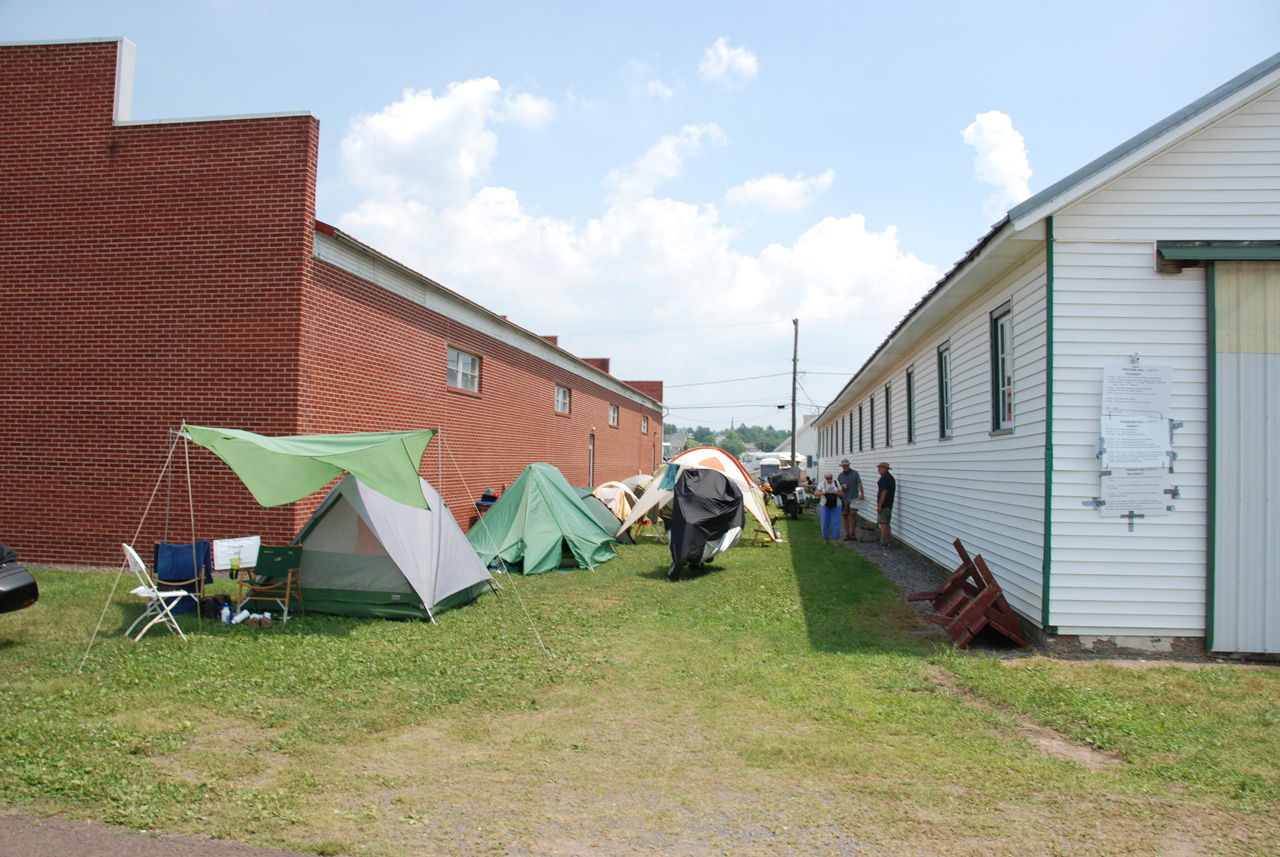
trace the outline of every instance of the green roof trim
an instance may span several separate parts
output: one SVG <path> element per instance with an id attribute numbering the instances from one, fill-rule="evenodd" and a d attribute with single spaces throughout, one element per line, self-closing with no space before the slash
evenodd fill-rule
<path id="1" fill-rule="evenodd" d="M 1280 260 L 1280 241 L 1158 241 L 1157 252 L 1162 258 L 1178 261 L 1257 260 Z"/>

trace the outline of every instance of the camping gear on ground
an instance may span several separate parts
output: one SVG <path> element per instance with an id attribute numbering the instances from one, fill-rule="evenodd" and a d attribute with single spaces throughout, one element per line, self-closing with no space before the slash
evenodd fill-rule
<path id="1" fill-rule="evenodd" d="M 670 533 L 670 550 L 673 561 L 667 575 L 670 580 L 677 579 L 684 565 L 697 568 L 717 554 L 733 546 L 741 535 L 744 519 L 743 493 L 737 484 L 717 471 L 705 468 L 682 468 L 674 487 L 674 502 Z"/>
<path id="2" fill-rule="evenodd" d="M 384 495 L 349 472 L 326 496 L 291 544 L 302 549 L 299 591 L 307 611 L 349 616 L 432 619 L 433 613 L 469 602 L 495 583 L 436 490 L 420 477 L 417 492 L 428 501 L 429 509 L 403 503 Z"/>
<path id="3" fill-rule="evenodd" d="M 769 478 L 769 483 L 773 491 L 776 505 L 785 512 L 790 519 L 797 520 L 801 511 L 797 495 L 797 490 L 799 483 L 798 477 L 789 470 L 783 471 L 779 470 L 773 473 Z"/>
<path id="4" fill-rule="evenodd" d="M 492 566 L 500 561 L 507 566 L 518 566 L 525 575 L 548 572 L 562 567 L 581 567 L 590 569 L 613 558 L 614 532 L 600 524 L 557 468 L 547 463 L 535 463 L 529 465 L 492 506 L 470 529 L 467 538 L 484 563 Z"/>
<path id="5" fill-rule="evenodd" d="M 290 617 L 290 608 L 294 604 L 305 611 L 299 580 L 302 558 L 302 547 L 296 546 L 276 547 L 263 546 L 259 549 L 256 564 L 250 569 L 246 568 L 242 577 L 237 581 L 239 588 L 238 609 L 243 610 L 247 607 L 260 608 L 274 605 L 282 610 L 281 621 L 286 624 Z"/>
<path id="6" fill-rule="evenodd" d="M 763 535 L 771 541 L 777 541 L 778 537 L 772 526 L 772 521 L 764 505 L 764 496 L 740 462 L 733 455 L 714 447 L 699 447 L 680 453 L 654 475 L 654 481 L 640 498 L 617 532 L 627 529 L 655 508 L 660 509 L 672 500 L 674 488 L 679 468 L 700 468 L 718 471 L 737 485 L 742 493 L 744 508 L 757 521 L 757 533 Z"/>
<path id="7" fill-rule="evenodd" d="M 12 612 L 29 606 L 38 600 L 38 584 L 25 568 L 17 563 L 16 552 L 0 542 L 0 613 Z"/>
<path id="8" fill-rule="evenodd" d="M 191 593 L 181 589 L 163 590 L 158 588 L 148 573 L 144 563 L 133 548 L 126 544 L 121 544 L 129 565 L 141 585 L 131 590 L 131 594 L 146 601 L 144 611 L 124 632 L 124 636 L 130 636 L 133 630 L 140 622 L 149 619 L 137 636 L 133 638 L 136 643 L 156 624 L 162 622 L 185 641 L 187 639 L 173 614 L 172 606 L 177 602 L 190 597 Z"/>
<path id="9" fill-rule="evenodd" d="M 153 570 L 157 586 L 163 590 L 183 589 L 191 593 L 191 597 L 180 600 L 171 605 L 171 612 L 178 615 L 195 612 L 204 593 L 204 585 L 213 583 L 212 568 L 212 543 L 206 539 L 186 544 L 156 543 L 153 552 Z"/>

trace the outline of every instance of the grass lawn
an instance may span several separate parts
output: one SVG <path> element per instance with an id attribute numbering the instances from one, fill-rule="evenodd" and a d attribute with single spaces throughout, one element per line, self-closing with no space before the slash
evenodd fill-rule
<path id="1" fill-rule="evenodd" d="M 77 670 L 116 576 L 35 569 L 42 597 L 31 609 L 0 616 L 0 803 L 6 812 L 94 818 L 129 827 L 199 834 L 316 854 L 424 855 L 473 854 L 1244 855 L 1280 854 L 1280 670 L 1239 665 L 1083 662 L 1032 656 L 1004 660 L 955 652 L 924 626 L 890 583 L 850 551 L 821 545 L 815 518 L 802 518 L 779 546 L 734 548 L 704 574 L 671 584 L 665 545 L 628 546 L 599 569 L 504 580 L 504 591 L 438 617 L 438 624 L 306 616 L 265 631 L 185 618 L 190 643 L 155 628 L 138 644 L 119 636 L 140 610 L 124 577 L 84 669 Z"/>

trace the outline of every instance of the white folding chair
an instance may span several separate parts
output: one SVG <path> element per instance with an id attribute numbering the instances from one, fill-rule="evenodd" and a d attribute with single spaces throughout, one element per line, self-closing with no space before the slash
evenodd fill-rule
<path id="1" fill-rule="evenodd" d="M 151 579 L 142 560 L 131 546 L 124 544 L 122 546 L 131 568 L 139 580 L 141 585 L 131 590 L 132 594 L 147 601 L 145 610 L 123 634 L 129 637 L 134 628 L 145 619 L 151 618 L 134 639 L 137 642 L 156 623 L 163 622 L 179 635 L 183 640 L 187 639 L 170 610 L 170 604 L 191 595 L 183 589 L 160 590 Z"/>

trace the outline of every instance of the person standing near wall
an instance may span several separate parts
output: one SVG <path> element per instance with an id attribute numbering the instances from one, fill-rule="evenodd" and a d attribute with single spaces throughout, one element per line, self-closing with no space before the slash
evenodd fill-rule
<path id="1" fill-rule="evenodd" d="M 890 537 L 890 524 L 896 489 L 896 479 L 889 473 L 890 465 L 886 462 L 880 462 L 877 467 L 879 475 L 877 490 L 877 520 L 880 530 L 880 538 L 879 547 L 886 549 L 891 548 Z"/>
<path id="2" fill-rule="evenodd" d="M 858 471 L 852 470 L 848 458 L 841 460 L 840 464 L 842 471 L 835 477 L 842 489 L 842 517 L 846 523 L 846 531 L 845 540 L 853 540 L 856 536 L 856 510 L 853 504 L 865 500 L 865 490 Z"/>
<path id="3" fill-rule="evenodd" d="M 815 495 L 819 504 L 818 510 L 824 544 L 837 544 L 840 536 L 841 498 L 842 490 L 840 484 L 834 481 L 832 472 L 827 472 L 815 489 Z"/>

